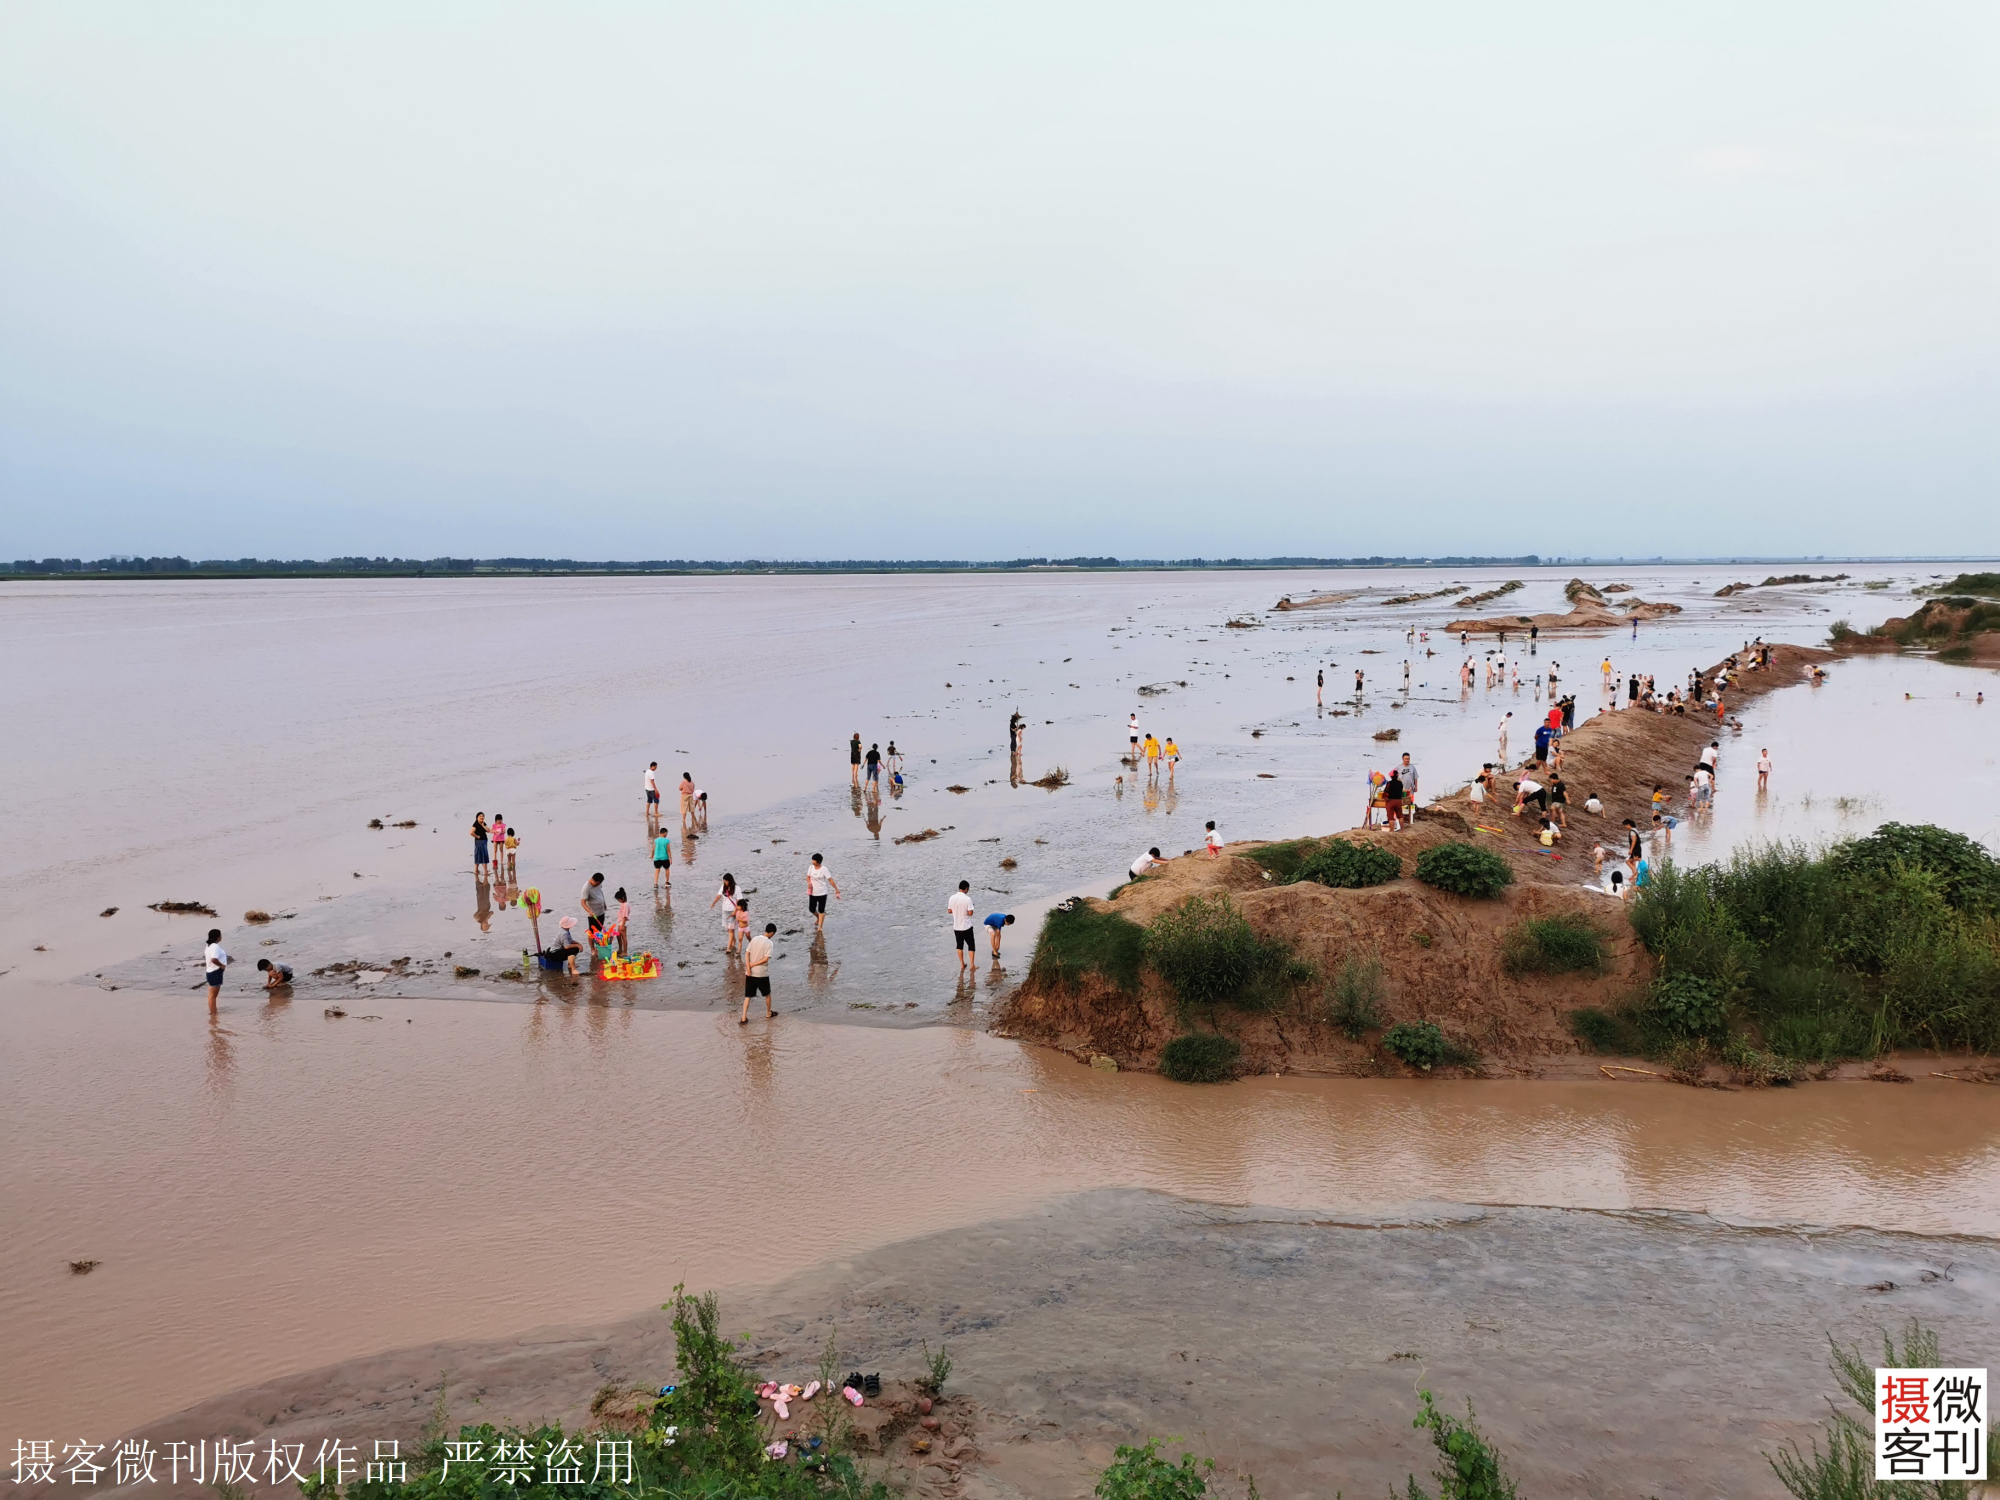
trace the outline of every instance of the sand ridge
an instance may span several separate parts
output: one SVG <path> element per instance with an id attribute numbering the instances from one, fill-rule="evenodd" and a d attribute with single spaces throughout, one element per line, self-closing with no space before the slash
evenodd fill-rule
<path id="1" fill-rule="evenodd" d="M 1431 1021 L 1481 1054 L 1483 1070 L 1534 1076 L 1581 1051 L 1567 1018 L 1579 1006 L 1612 1006 L 1652 978 L 1652 962 L 1632 933 L 1622 905 L 1599 890 L 1591 848 L 1600 839 L 1615 859 L 1624 853 L 1623 818 L 1649 828 L 1653 786 L 1681 789 L 1704 744 L 1731 738 L 1709 715 L 1673 715 L 1629 708 L 1588 718 L 1564 737 L 1564 778 L 1570 789 L 1568 838 L 1553 851 L 1540 846 L 1533 809 L 1516 818 L 1506 797 L 1476 807 L 1464 788 L 1436 800 L 1402 831 L 1363 827 L 1327 835 L 1388 850 L 1403 861 L 1402 877 L 1363 890 L 1274 882 L 1249 855 L 1264 844 L 1229 844 L 1220 859 L 1189 851 L 1095 905 L 1143 924 L 1192 896 L 1227 893 L 1260 936 L 1281 938 L 1326 977 L 1354 958 L 1382 965 L 1387 1021 Z M 1161 982 L 1149 972 L 1135 994 L 1089 977 L 1075 987 L 1027 981 L 1004 1000 L 995 1017 L 996 1032 L 1050 1045 L 1080 1058 L 1108 1057 L 1122 1067 L 1157 1068 L 1161 1048 L 1187 1028 Z M 1305 1007 L 1290 1014 L 1218 1013 L 1214 1024 L 1242 1044 L 1244 1071 L 1374 1075 L 1397 1067 L 1369 1044 L 1347 1038 Z M 1568 914 L 1592 920 L 1609 937 L 1610 961 L 1602 975 L 1508 974 L 1501 955 L 1504 933 L 1523 920 Z M 1505 857 L 1516 881 L 1495 900 L 1474 900 L 1433 889 L 1412 878 L 1416 858 L 1425 848 L 1468 839 Z M 1737 701 L 1805 680 L 1808 669 L 1831 653 L 1805 647 L 1779 646 L 1768 667 L 1736 676 L 1726 701 Z M 1596 816 L 1582 810 L 1594 790 L 1605 808 Z M 1733 741 L 1722 753 L 1743 753 Z"/>

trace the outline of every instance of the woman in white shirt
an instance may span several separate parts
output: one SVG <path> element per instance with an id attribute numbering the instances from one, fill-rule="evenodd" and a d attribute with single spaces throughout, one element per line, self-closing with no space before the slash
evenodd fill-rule
<path id="1" fill-rule="evenodd" d="M 232 961 L 221 943 L 222 934 L 220 929 L 211 929 L 208 933 L 204 954 L 205 972 L 208 988 L 208 1007 L 211 1013 L 216 1013 L 219 994 L 225 975 L 226 967 Z"/>

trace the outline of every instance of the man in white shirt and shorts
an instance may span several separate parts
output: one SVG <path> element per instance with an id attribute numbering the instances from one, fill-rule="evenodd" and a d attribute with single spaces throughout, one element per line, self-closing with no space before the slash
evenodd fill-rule
<path id="1" fill-rule="evenodd" d="M 840 895 L 837 884 L 824 864 L 822 854 L 815 853 L 806 874 L 808 893 L 809 914 L 815 918 L 817 932 L 823 930 L 829 892 L 837 899 Z"/>
<path id="2" fill-rule="evenodd" d="M 962 880 L 948 902 L 947 910 L 952 920 L 955 946 L 962 972 L 969 970 L 974 960 L 976 950 L 975 907 L 969 892 L 969 882 Z"/>
<path id="3" fill-rule="evenodd" d="M 767 1018 L 773 1015 L 769 971 L 773 942 L 777 929 L 774 923 L 767 923 L 763 932 L 751 938 L 744 947 L 745 964 L 744 1001 L 740 1024 L 748 1024 L 750 998 L 760 995 L 765 999 Z"/>

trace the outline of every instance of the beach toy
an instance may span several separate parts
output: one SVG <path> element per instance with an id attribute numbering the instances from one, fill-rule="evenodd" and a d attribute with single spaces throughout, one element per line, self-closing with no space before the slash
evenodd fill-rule
<path id="1" fill-rule="evenodd" d="M 864 1397 L 851 1385 L 843 1388 L 841 1395 L 855 1407 L 861 1407 L 864 1403 Z"/>
<path id="2" fill-rule="evenodd" d="M 647 952 L 625 958 L 617 958 L 615 952 L 601 954 L 599 978 L 615 981 L 647 979 L 659 977 L 661 970 L 660 960 Z M 609 947 L 615 950 L 615 937 Z"/>
<path id="3" fill-rule="evenodd" d="M 778 1440 L 768 1445 L 765 1450 L 767 1457 L 773 1460 L 783 1460 L 788 1454 L 788 1443 L 784 1440 Z"/>

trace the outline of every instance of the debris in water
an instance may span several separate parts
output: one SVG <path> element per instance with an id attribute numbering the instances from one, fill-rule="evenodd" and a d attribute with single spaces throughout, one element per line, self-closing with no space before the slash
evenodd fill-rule
<path id="1" fill-rule="evenodd" d="M 104 918 L 108 918 L 116 915 L 120 908 L 113 906 L 105 909 L 100 913 L 100 917 Z"/>
<path id="2" fill-rule="evenodd" d="M 893 842 L 897 844 L 905 844 L 921 842 L 941 836 L 940 831 L 933 828 L 927 828 L 918 833 L 897 837 Z"/>
<path id="3" fill-rule="evenodd" d="M 457 977 L 461 978 L 476 977 L 480 975 L 480 969 L 459 964 L 454 966 L 454 972 Z"/>
<path id="4" fill-rule="evenodd" d="M 244 922 L 251 924 L 265 924 L 275 920 L 269 912 L 258 909 L 249 909 L 244 914 Z"/>
<path id="5" fill-rule="evenodd" d="M 1058 766 L 1052 768 L 1040 778 L 1034 780 L 1031 784 L 1042 789 L 1053 790 L 1069 784 L 1071 778 L 1065 767 Z"/>
<path id="6" fill-rule="evenodd" d="M 177 914 L 197 914 L 212 917 L 217 915 L 216 910 L 203 901 L 162 901 L 150 904 L 150 909 L 164 913 Z"/>
<path id="7" fill-rule="evenodd" d="M 335 1006 L 325 1008 L 323 1013 L 326 1018 L 344 1018 L 347 1014 L 342 1007 Z"/>
<path id="8" fill-rule="evenodd" d="M 70 1272 L 74 1275 L 87 1275 L 101 1264 L 100 1260 L 92 1259 L 72 1260 L 68 1262 Z"/>
<path id="9" fill-rule="evenodd" d="M 953 794 L 963 794 L 969 792 L 970 788 L 966 786 L 958 784 L 951 784 L 945 789 Z"/>
<path id="10" fill-rule="evenodd" d="M 1373 735 L 1373 739 L 1380 742 L 1394 741 L 1400 738 L 1400 728 L 1389 728 L 1377 732 Z"/>
<path id="11" fill-rule="evenodd" d="M 381 818 L 374 818 L 369 821 L 367 827 L 376 830 L 381 830 L 386 826 Z"/>

